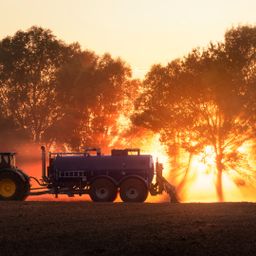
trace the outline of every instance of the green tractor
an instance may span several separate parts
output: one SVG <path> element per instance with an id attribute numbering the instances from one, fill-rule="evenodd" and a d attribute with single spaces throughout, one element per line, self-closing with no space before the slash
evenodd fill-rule
<path id="1" fill-rule="evenodd" d="M 4 201 L 15 200 L 25 200 L 29 193 L 30 189 L 29 176 L 28 176 L 21 170 L 16 167 L 15 162 L 15 153 L 9 152 L 0 152 L 0 200 Z"/>

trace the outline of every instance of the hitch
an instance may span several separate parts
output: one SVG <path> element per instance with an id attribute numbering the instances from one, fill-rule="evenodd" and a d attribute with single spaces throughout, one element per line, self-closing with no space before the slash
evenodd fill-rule
<path id="1" fill-rule="evenodd" d="M 179 203 L 179 200 L 176 191 L 175 187 L 171 184 L 163 177 L 162 173 L 163 169 L 163 165 L 161 163 L 157 162 L 156 163 L 156 183 L 151 185 L 150 191 L 151 195 L 155 195 L 160 194 L 164 191 L 169 195 L 171 204 L 172 203 Z"/>

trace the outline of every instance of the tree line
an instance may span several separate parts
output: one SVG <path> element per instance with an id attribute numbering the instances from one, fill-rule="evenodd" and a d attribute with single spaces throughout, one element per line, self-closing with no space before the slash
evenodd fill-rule
<path id="1" fill-rule="evenodd" d="M 193 156 L 201 152 L 206 145 L 212 147 L 215 153 L 216 173 L 216 188 L 219 201 L 224 201 L 222 178 L 223 171 L 232 172 L 232 176 L 241 176 L 244 182 L 255 183 L 255 172 L 248 158 L 250 151 L 243 152 L 240 148 L 249 142 L 253 150 L 256 134 L 256 27 L 244 26 L 233 28 L 226 32 L 224 42 L 213 44 L 212 42 L 206 49 L 194 49 L 185 57 L 172 61 L 166 66 L 154 65 L 143 82 L 145 90 L 136 102 L 136 112 L 133 117 L 134 123 L 161 133 L 162 141 L 168 146 L 169 154 L 172 159 L 173 175 L 181 173 L 183 177 L 180 183 L 180 187 L 185 183 Z M 182 166 L 183 155 L 187 155 L 187 162 Z"/>
<path id="2" fill-rule="evenodd" d="M 131 68 L 120 58 L 115 59 L 109 54 L 99 56 L 88 50 L 82 50 L 78 43 L 68 45 L 55 37 L 51 31 L 38 27 L 32 27 L 26 31 L 19 31 L 12 37 L 8 36 L 0 41 L 0 88 L 1 108 L 0 115 L 1 143 L 10 143 L 14 137 L 14 144 L 18 138 L 38 143 L 57 144 L 62 144 L 73 149 L 77 149 L 81 146 L 107 144 L 107 140 L 116 135 L 117 131 L 116 118 L 129 106 L 131 99 L 131 93 L 137 82 L 131 78 Z"/>
<path id="3" fill-rule="evenodd" d="M 187 55 L 171 61 L 166 65 L 153 65 L 143 81 L 133 79 L 130 66 L 120 58 L 114 58 L 109 54 L 100 56 L 89 50 L 82 50 L 78 43 L 68 44 L 56 38 L 51 31 L 40 27 L 32 27 L 26 31 L 18 31 L 12 36 L 8 36 L 0 41 L 0 123 L 1 137 L 0 142 L 2 146 L 18 139 L 60 145 L 74 149 L 85 146 L 96 146 L 107 147 L 113 144 L 113 137 L 118 141 L 127 137 L 124 144 L 130 145 L 129 135 L 136 133 L 140 127 L 160 134 L 162 143 L 167 146 L 173 169 L 172 176 L 182 172 L 180 187 L 185 183 L 191 162 L 194 156 L 203 150 L 206 145 L 214 149 L 216 161 L 216 187 L 219 200 L 223 201 L 222 174 L 231 170 L 247 182 L 254 183 L 255 175 L 247 155 L 240 150 L 245 143 L 250 142 L 250 148 L 254 150 L 256 115 L 256 26 L 239 26 L 229 29 L 225 34 L 223 42 L 211 43 L 205 48 L 192 49 Z M 132 123 L 129 129 L 120 129 L 120 117 L 129 118 Z M 187 160 L 184 164 L 184 155 Z"/>

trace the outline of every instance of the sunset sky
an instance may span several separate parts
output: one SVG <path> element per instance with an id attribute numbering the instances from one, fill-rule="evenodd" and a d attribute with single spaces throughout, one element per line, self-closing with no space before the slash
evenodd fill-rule
<path id="1" fill-rule="evenodd" d="M 8 35 L 12 35 L 19 29 L 25 30 L 34 25 L 50 28 L 57 37 L 69 43 L 77 41 L 85 48 L 92 50 L 99 54 L 109 52 L 115 57 L 120 56 L 132 66 L 134 76 L 142 78 L 152 64 L 159 63 L 165 64 L 169 61 L 185 54 L 193 48 L 207 46 L 210 40 L 214 42 L 222 40 L 225 31 L 233 26 L 251 24 L 256 25 L 256 0 L 217 0 L 213 1 L 207 0 L 72 0 L 0 0 L 0 40 Z"/>

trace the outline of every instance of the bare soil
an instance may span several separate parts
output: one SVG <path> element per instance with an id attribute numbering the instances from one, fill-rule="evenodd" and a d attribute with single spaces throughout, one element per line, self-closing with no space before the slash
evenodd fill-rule
<path id="1" fill-rule="evenodd" d="M 127 204 L 123 203 L 105 204 L 99 204 L 88 202 L 0 202 L 0 256 L 11 255 L 65 255 L 69 256 L 90 255 L 186 255 L 255 255 L 256 249 L 256 204 L 250 203 L 193 204 L 171 204 L 167 203 L 157 204 Z"/>

